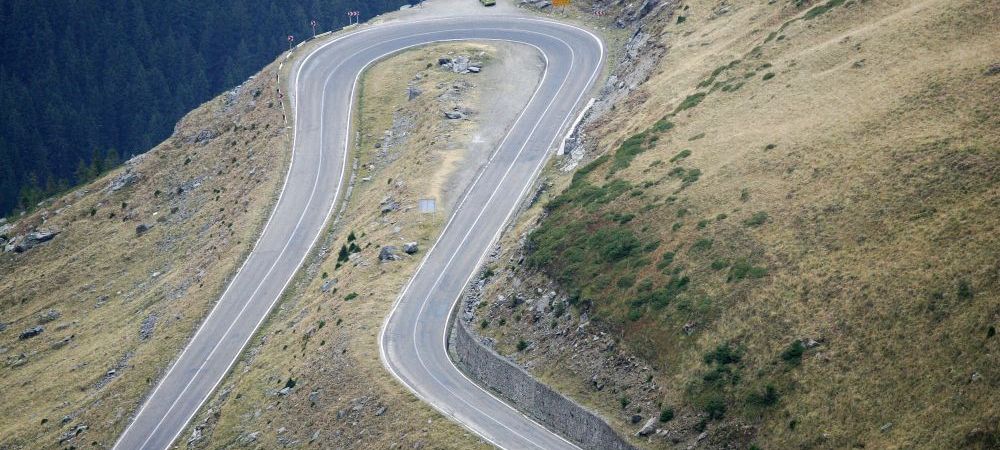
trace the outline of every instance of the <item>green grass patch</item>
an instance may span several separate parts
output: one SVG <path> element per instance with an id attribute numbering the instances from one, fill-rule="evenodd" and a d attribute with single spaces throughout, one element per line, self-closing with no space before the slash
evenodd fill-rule
<path id="1" fill-rule="evenodd" d="M 678 153 L 669 160 L 671 162 L 676 162 L 688 157 L 692 153 L 690 149 L 684 149 Z"/>
<path id="2" fill-rule="evenodd" d="M 751 217 L 744 221 L 744 225 L 748 226 L 753 228 L 758 227 L 766 223 L 769 217 L 767 213 L 763 211 L 759 211 L 754 213 Z"/>
<path id="3" fill-rule="evenodd" d="M 690 109 L 695 107 L 702 102 L 707 95 L 707 93 L 701 92 L 687 96 L 675 109 L 673 113 L 676 114 L 685 110 Z"/>
<path id="4" fill-rule="evenodd" d="M 824 4 L 816 6 L 807 11 L 802 17 L 803 20 L 811 20 L 815 18 L 828 12 L 834 8 L 844 3 L 846 0 L 830 0 Z"/>
<path id="5" fill-rule="evenodd" d="M 762 278 L 767 275 L 768 271 L 765 267 L 755 266 L 745 259 L 738 259 L 731 265 L 727 281 L 739 281 L 747 278 L 754 279 Z"/>

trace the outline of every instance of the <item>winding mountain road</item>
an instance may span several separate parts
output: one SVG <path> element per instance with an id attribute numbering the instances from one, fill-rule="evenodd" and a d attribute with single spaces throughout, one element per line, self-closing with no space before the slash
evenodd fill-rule
<path id="1" fill-rule="evenodd" d="M 523 43 L 536 47 L 546 59 L 545 73 L 526 107 L 457 206 L 439 238 L 397 300 L 380 333 L 380 354 L 387 369 L 417 396 L 495 446 L 512 449 L 577 448 L 569 442 L 532 421 L 464 376 L 449 359 L 445 339 L 450 314 L 462 291 L 570 123 L 599 76 L 605 53 L 600 39 L 585 30 L 556 22 L 517 16 L 485 15 L 393 22 L 361 29 L 329 41 L 312 50 L 295 68 L 291 78 L 295 115 L 293 156 L 281 195 L 254 249 L 197 332 L 146 401 L 115 445 L 116 449 L 168 449 L 231 368 L 253 334 L 266 317 L 322 233 L 341 194 L 349 146 L 353 103 L 360 74 L 374 61 L 408 48 L 435 42 L 463 40 L 497 40 Z"/>

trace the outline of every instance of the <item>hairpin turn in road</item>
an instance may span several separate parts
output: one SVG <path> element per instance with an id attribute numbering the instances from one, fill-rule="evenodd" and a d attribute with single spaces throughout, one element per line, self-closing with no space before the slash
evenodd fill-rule
<path id="1" fill-rule="evenodd" d="M 595 35 L 577 27 L 545 20 L 494 15 L 394 22 L 363 29 L 334 39 L 314 49 L 296 66 L 291 78 L 295 123 L 292 159 L 280 197 L 253 251 L 176 361 L 160 381 L 115 445 L 116 449 L 167 449 L 219 384 L 287 286 L 324 229 L 341 194 L 350 140 L 351 115 L 359 75 L 373 62 L 398 51 L 433 42 L 464 40 L 498 40 L 524 43 L 536 47 L 546 58 L 544 77 L 524 110 L 457 206 L 439 238 L 397 300 L 380 333 L 380 354 L 387 369 L 418 397 L 494 445 L 505 448 L 576 448 L 573 444 L 526 417 L 464 376 L 449 359 L 444 338 L 453 306 L 489 248 L 511 216 L 598 77 L 604 57 L 603 45 Z"/>

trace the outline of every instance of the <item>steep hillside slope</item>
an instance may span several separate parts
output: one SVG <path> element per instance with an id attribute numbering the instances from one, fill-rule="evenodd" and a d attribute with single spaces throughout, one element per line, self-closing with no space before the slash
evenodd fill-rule
<path id="1" fill-rule="evenodd" d="M 544 62 L 532 47 L 499 42 L 440 43 L 405 51 L 377 63 L 364 73 L 359 90 L 357 129 L 359 138 L 350 158 L 355 162 L 348 200 L 319 247 L 235 367 L 182 436 L 187 448 L 269 448 L 309 444 L 318 448 L 443 448 L 468 449 L 488 446 L 484 442 L 410 393 L 385 370 L 378 356 L 378 333 L 385 317 L 403 287 L 439 235 L 456 202 L 521 111 L 540 80 Z M 466 73 L 438 63 L 442 58 L 481 68 L 478 73 Z"/>
<path id="2" fill-rule="evenodd" d="M 254 243 L 283 181 L 290 142 L 276 88 L 276 62 L 240 86 L 199 107 L 179 121 L 171 138 L 94 182 L 45 202 L 0 233 L 13 240 L 0 255 L 0 380 L 5 408 L 0 425 L 0 448 L 111 447 L 142 398 L 186 342 Z M 31 233 L 58 233 L 50 241 L 32 246 Z"/>
<path id="3" fill-rule="evenodd" d="M 1000 443 L 1000 352 L 996 328 L 1000 319 L 1000 229 L 1000 73 L 998 5 L 990 2 L 930 0 L 894 1 L 691 1 L 647 19 L 636 36 L 649 35 L 644 55 L 663 53 L 662 59 L 622 101 L 599 111 L 584 129 L 584 149 L 598 158 L 569 175 L 552 168 L 540 201 L 504 239 L 504 251 L 490 264 L 476 298 L 477 329 L 540 377 L 617 420 L 615 426 L 634 433 L 643 428 L 641 445 L 801 447 L 994 447 Z M 626 86 L 613 79 L 605 92 L 609 98 Z"/>

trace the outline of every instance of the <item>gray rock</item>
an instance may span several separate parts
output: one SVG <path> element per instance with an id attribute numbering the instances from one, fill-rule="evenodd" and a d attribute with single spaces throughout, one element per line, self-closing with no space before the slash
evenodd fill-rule
<path id="1" fill-rule="evenodd" d="M 290 394 L 294 388 L 290 387 L 284 387 L 277 392 L 278 395 L 282 396 L 286 396 Z"/>
<path id="2" fill-rule="evenodd" d="M 468 68 L 468 71 L 472 73 L 478 73 L 481 71 L 481 67 L 477 66 L 471 66 L 471 64 Z"/>
<path id="3" fill-rule="evenodd" d="M 157 319 L 156 315 L 150 314 L 143 321 L 140 327 L 139 335 L 141 340 L 148 340 L 153 334 L 155 327 Z"/>
<path id="4" fill-rule="evenodd" d="M 451 59 L 446 57 L 443 57 L 438 59 L 438 65 L 441 66 L 445 66 L 450 64 L 452 60 Z"/>
<path id="5" fill-rule="evenodd" d="M 11 229 L 12 231 L 13 225 L 9 224 L 0 224 L 0 236 L 7 237 L 9 237 L 8 233 L 9 233 Z"/>
<path id="6" fill-rule="evenodd" d="M 410 242 L 403 244 L 402 248 L 405 253 L 411 255 L 417 253 L 419 250 L 418 243 L 416 242 Z"/>
<path id="7" fill-rule="evenodd" d="M 38 323 L 42 324 L 54 321 L 60 318 L 62 314 L 57 310 L 51 309 L 46 311 L 39 314 Z"/>
<path id="8" fill-rule="evenodd" d="M 397 249 L 393 246 L 385 246 L 380 249 L 379 256 L 379 261 L 392 261 L 400 259 L 396 253 Z"/>
<path id="9" fill-rule="evenodd" d="M 211 140 L 218 136 L 218 134 L 216 131 L 208 129 L 202 129 L 194 139 L 194 143 L 201 143 L 205 142 L 206 143 Z"/>
<path id="10" fill-rule="evenodd" d="M 381 406 L 383 407 L 379 407 L 375 412 L 376 417 L 377 416 L 381 416 L 386 412 L 387 408 L 385 406 Z"/>
<path id="11" fill-rule="evenodd" d="M 18 337 L 19 340 L 24 340 L 40 335 L 44 331 L 44 327 L 40 326 L 36 326 L 23 331 Z"/>
<path id="12" fill-rule="evenodd" d="M 422 94 L 422 91 L 418 88 L 414 86 L 409 86 L 407 89 L 407 95 L 408 101 L 411 101 L 417 97 Z"/>
<path id="13" fill-rule="evenodd" d="M 630 420 L 632 424 L 637 424 L 642 421 L 642 416 L 637 414 L 631 416 Z"/>
<path id="14" fill-rule="evenodd" d="M 257 440 L 261 434 L 260 430 L 255 432 L 248 433 L 241 436 L 238 440 L 240 444 L 245 446 L 257 441 Z"/>
<path id="15" fill-rule="evenodd" d="M 656 427 L 657 418 L 652 416 L 645 424 L 636 434 L 636 436 L 647 436 L 651 434 L 656 431 Z"/>
<path id="16" fill-rule="evenodd" d="M 56 342 L 51 345 L 51 348 L 54 350 L 61 348 L 67 345 L 74 339 L 75 335 L 71 335 L 71 336 L 66 337 L 61 340 Z"/>
<path id="17" fill-rule="evenodd" d="M 995 75 L 1000 74 L 1000 63 L 998 63 L 990 66 L 984 73 L 985 76 L 991 76 Z"/>
<path id="18" fill-rule="evenodd" d="M 329 293 L 333 288 L 333 286 L 337 283 L 337 279 L 330 279 L 325 281 L 321 287 L 321 291 L 324 293 Z"/>
<path id="19" fill-rule="evenodd" d="M 390 197 L 385 197 L 380 205 L 380 210 L 382 214 L 385 214 L 400 209 L 399 203 L 394 200 Z"/>
<path id="20" fill-rule="evenodd" d="M 137 224 L 135 231 L 137 236 L 141 236 L 152 228 L 152 225 L 142 223 L 138 225 Z"/>
<path id="21" fill-rule="evenodd" d="M 17 253 L 22 253 L 41 244 L 52 240 L 60 232 L 53 230 L 37 230 L 19 239 L 14 239 L 18 242 L 13 247 L 13 251 Z"/>
<path id="22" fill-rule="evenodd" d="M 0 332 L 2 332 L 6 330 L 8 326 L 6 323 L 0 322 Z"/>
<path id="23" fill-rule="evenodd" d="M 126 170 L 114 178 L 109 184 L 107 188 L 109 192 L 115 192 L 124 188 L 132 184 L 139 179 L 139 174 L 132 171 L 131 168 L 126 168 Z"/>
<path id="24" fill-rule="evenodd" d="M 465 56 L 459 56 L 452 61 L 451 66 L 452 71 L 456 73 L 462 73 L 468 70 L 469 66 L 469 58 Z"/>
<path id="25" fill-rule="evenodd" d="M 446 119 L 454 120 L 461 119 L 465 116 L 460 112 L 454 111 L 445 111 L 444 115 Z"/>

